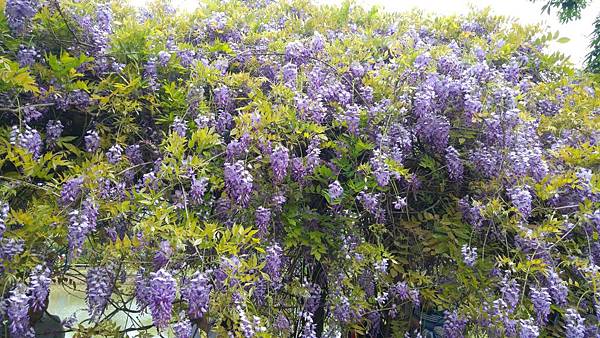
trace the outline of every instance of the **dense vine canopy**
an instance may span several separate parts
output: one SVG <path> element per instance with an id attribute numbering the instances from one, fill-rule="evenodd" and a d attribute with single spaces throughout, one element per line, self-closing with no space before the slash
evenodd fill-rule
<path id="1" fill-rule="evenodd" d="M 47 307 L 50 285 L 85 289 L 88 317 L 63 321 L 64 329 L 80 336 L 119 336 L 136 329 L 141 337 L 156 331 L 181 338 L 210 332 L 222 337 L 332 337 L 341 333 L 374 337 L 418 337 L 425 331 L 425 315 L 443 315 L 442 337 L 600 336 L 600 241 L 600 89 L 592 76 L 573 68 L 561 54 L 547 55 L 544 45 L 560 36 L 481 11 L 462 17 L 431 17 L 415 12 L 394 15 L 345 3 L 341 6 L 317 6 L 305 1 L 209 1 L 192 13 L 179 13 L 161 1 L 138 11 L 119 1 L 0 0 L 0 159 L 0 277 L 2 330 L 12 337 L 33 337 L 33 326 Z M 115 312 L 151 315 L 152 325 L 121 327 L 114 320 Z"/>

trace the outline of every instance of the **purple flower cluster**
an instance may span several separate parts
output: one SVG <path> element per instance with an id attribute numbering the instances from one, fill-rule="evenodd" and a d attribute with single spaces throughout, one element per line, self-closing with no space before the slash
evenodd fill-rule
<path id="1" fill-rule="evenodd" d="M 513 204 L 517 209 L 523 218 L 526 219 L 528 218 L 531 212 L 532 208 L 531 204 L 532 202 L 532 198 L 531 194 L 528 189 L 528 187 L 524 187 L 522 188 L 515 188 L 510 191 L 510 197 Z"/>
<path id="2" fill-rule="evenodd" d="M 38 159 L 42 155 L 43 142 L 40 134 L 37 130 L 30 127 L 27 124 L 25 127 L 25 131 L 21 131 L 17 126 L 13 126 L 11 131 L 10 138 L 11 144 L 17 145 L 25 150 L 32 155 L 34 159 Z"/>
<path id="3" fill-rule="evenodd" d="M 530 290 L 530 299 L 533 305 L 537 318 L 537 323 L 541 325 L 545 325 L 547 320 L 549 313 L 550 315 L 551 297 L 547 288 L 543 287 L 532 287 Z"/>
<path id="4" fill-rule="evenodd" d="M 82 251 L 84 242 L 87 236 L 96 229 L 96 225 L 98 212 L 98 206 L 94 201 L 89 198 L 83 201 L 81 210 L 74 210 L 69 213 L 70 217 L 69 222 L 67 238 L 69 243 L 69 252 L 71 256 L 76 256 Z"/>
<path id="5" fill-rule="evenodd" d="M 535 338 L 539 337 L 540 330 L 538 326 L 535 324 L 531 318 L 527 319 L 523 319 L 519 320 L 520 329 L 519 336 L 521 338 Z"/>
<path id="6" fill-rule="evenodd" d="M 153 321 L 154 324 L 157 328 L 162 329 L 167 327 L 171 318 L 172 306 L 176 296 L 176 282 L 169 272 L 163 269 L 150 274 L 149 293 L 149 299 L 148 304 L 150 308 Z"/>
<path id="7" fill-rule="evenodd" d="M 60 201 L 62 205 L 67 205 L 72 203 L 76 201 L 79 197 L 81 193 L 82 189 L 83 181 L 84 181 L 83 177 L 78 177 L 69 180 L 63 184 L 61 191 Z"/>
<path id="8" fill-rule="evenodd" d="M 24 240 L 11 238 L 10 239 L 4 238 L 0 238 L 0 259 L 8 261 L 12 260 L 15 256 L 21 254 L 24 250 Z"/>
<path id="9" fill-rule="evenodd" d="M 10 29 L 16 34 L 20 34 L 24 33 L 27 29 L 31 20 L 38 10 L 40 5 L 38 0 L 7 0 L 5 8 L 5 13 Z"/>
<path id="10" fill-rule="evenodd" d="M 6 314 L 9 322 L 9 330 L 12 337 L 17 337 L 22 338 L 29 337 L 33 338 L 35 335 L 33 329 L 30 325 L 29 306 L 29 298 L 26 293 L 27 289 L 24 285 L 17 285 L 11 292 L 7 302 Z"/>
<path id="11" fill-rule="evenodd" d="M 184 120 L 179 117 L 175 117 L 174 121 L 171 127 L 174 133 L 175 133 L 181 137 L 185 137 L 186 135 L 187 128 L 187 124 L 185 120 Z"/>
<path id="12" fill-rule="evenodd" d="M 182 297 L 188 304 L 188 313 L 191 319 L 198 319 L 203 317 L 208 310 L 210 300 L 210 296 L 212 288 L 207 277 L 202 273 L 196 272 L 181 290 Z"/>
<path id="13" fill-rule="evenodd" d="M 121 161 L 122 157 L 123 149 L 120 145 L 116 144 L 115 144 L 107 151 L 106 155 L 108 162 L 112 164 L 116 164 Z"/>
<path id="14" fill-rule="evenodd" d="M 46 301 L 49 295 L 51 281 L 50 277 L 51 273 L 48 267 L 41 265 L 37 265 L 32 271 L 30 275 L 29 292 L 31 310 L 36 311 L 40 311 L 44 309 L 46 304 Z"/>
<path id="15" fill-rule="evenodd" d="M 60 120 L 49 120 L 46 126 L 46 141 L 49 147 L 55 144 L 55 143 L 61 135 L 64 128 Z"/>
<path id="16" fill-rule="evenodd" d="M 253 183 L 253 178 L 249 171 L 244 167 L 244 162 L 240 160 L 234 163 L 226 163 L 224 170 L 224 179 L 226 188 L 231 199 L 242 206 L 246 206 L 250 199 L 252 193 Z"/>
<path id="17" fill-rule="evenodd" d="M 507 305 L 511 309 L 516 307 L 519 301 L 520 293 L 520 289 L 519 285 L 517 281 L 513 279 L 509 279 L 509 275 L 505 275 L 501 283 L 501 287 L 500 289 L 502 296 L 502 298 Z"/>
<path id="18" fill-rule="evenodd" d="M 263 269 L 264 272 L 269 275 L 269 277 L 275 289 L 280 288 L 282 279 L 283 255 L 283 251 L 278 244 L 274 244 L 266 248 L 265 265 Z"/>
<path id="19" fill-rule="evenodd" d="M 380 187 L 384 187 L 388 185 L 391 177 L 391 172 L 387 163 L 386 162 L 386 156 L 379 151 L 380 150 L 375 150 L 374 155 L 370 160 L 370 163 L 372 167 L 376 182 Z"/>
<path id="20" fill-rule="evenodd" d="M 191 338 L 193 333 L 193 329 L 192 325 L 190 321 L 186 319 L 183 319 L 178 322 L 172 326 L 176 338 Z"/>
<path id="21" fill-rule="evenodd" d="M 0 239 L 2 239 L 5 232 L 7 228 L 6 223 L 8 216 L 10 208 L 8 203 L 2 202 L 0 202 Z"/>
<path id="22" fill-rule="evenodd" d="M 383 219 L 385 211 L 381 208 L 379 200 L 381 194 L 377 193 L 369 193 L 362 191 L 357 197 L 357 199 L 362 205 L 365 209 L 367 211 L 372 215 L 378 219 Z"/>
<path id="23" fill-rule="evenodd" d="M 268 231 L 268 227 L 271 221 L 271 210 L 267 208 L 261 206 L 256 209 L 255 214 L 255 222 L 261 236 L 265 236 L 266 235 Z"/>
<path id="24" fill-rule="evenodd" d="M 25 67 L 32 66 L 40 56 L 40 55 L 34 47 L 30 48 L 26 48 L 25 46 L 20 46 L 20 48 L 18 52 L 17 57 L 19 64 L 20 67 Z"/>
<path id="25" fill-rule="evenodd" d="M 559 305 L 565 305 L 567 301 L 568 292 L 568 288 L 566 284 L 560 277 L 557 272 L 553 270 L 549 270 L 547 278 L 546 277 L 548 289 L 554 302 Z"/>
<path id="26" fill-rule="evenodd" d="M 433 114 L 425 114 L 419 117 L 415 126 L 415 131 L 417 135 L 424 143 L 429 145 L 437 151 L 442 152 L 447 148 L 450 128 L 450 124 L 445 117 Z"/>
<path id="27" fill-rule="evenodd" d="M 86 293 L 86 301 L 88 305 L 88 311 L 92 319 L 98 322 L 108 303 L 110 297 L 113 291 L 114 279 L 114 274 L 111 269 L 104 267 L 95 267 L 88 270 L 86 281 L 87 286 Z"/>
<path id="28" fill-rule="evenodd" d="M 160 242 L 159 248 L 155 254 L 153 260 L 154 267 L 157 271 L 165 266 L 166 266 L 170 258 L 173 253 L 173 250 L 169 242 L 165 240 L 164 240 Z"/>
<path id="29" fill-rule="evenodd" d="M 586 328 L 584 322 L 586 321 L 579 314 L 575 309 L 570 308 L 566 310 L 565 317 L 566 326 L 565 335 L 568 338 L 582 338 L 586 337 Z"/>
<path id="30" fill-rule="evenodd" d="M 466 326 L 467 320 L 460 318 L 456 310 L 451 312 L 447 311 L 445 313 L 444 323 L 443 327 L 444 337 L 453 338 L 460 338 L 464 337 L 464 333 Z"/>
<path id="31" fill-rule="evenodd" d="M 207 191 L 208 179 L 204 177 L 197 178 L 193 176 L 191 183 L 189 194 L 190 196 L 190 200 L 194 203 L 198 205 L 202 204 L 203 199 L 204 195 Z"/>
<path id="32" fill-rule="evenodd" d="M 461 248 L 461 252 L 463 257 L 463 260 L 466 265 L 472 268 L 474 264 L 477 259 L 478 254 L 477 253 L 477 248 L 464 244 Z"/>
<path id="33" fill-rule="evenodd" d="M 271 154 L 271 165 L 275 182 L 281 182 L 284 178 L 286 176 L 290 158 L 288 149 L 280 145 L 275 148 Z"/>
<path id="34" fill-rule="evenodd" d="M 342 186 L 340 185 L 339 181 L 336 180 L 329 185 L 328 193 L 331 200 L 336 200 L 340 197 L 342 196 L 344 191 Z"/>
<path id="35" fill-rule="evenodd" d="M 88 152 L 95 152 L 100 146 L 100 138 L 97 132 L 92 130 L 88 130 L 84 138 L 85 142 L 85 150 Z"/>
<path id="36" fill-rule="evenodd" d="M 144 274 L 145 270 L 142 267 L 136 274 L 134 287 L 134 291 L 136 302 L 139 308 L 143 309 L 147 307 L 150 301 L 150 295 L 151 297 L 150 290 L 149 281 L 145 278 Z"/>
<path id="37" fill-rule="evenodd" d="M 450 145 L 446 150 L 446 160 L 448 171 L 449 176 L 451 180 L 456 181 L 461 181 L 463 177 L 464 167 L 459 157 L 459 153 Z"/>

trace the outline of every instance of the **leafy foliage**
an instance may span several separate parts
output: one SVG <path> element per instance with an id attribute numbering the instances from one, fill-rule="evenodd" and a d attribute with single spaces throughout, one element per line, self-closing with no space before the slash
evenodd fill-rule
<path id="1" fill-rule="evenodd" d="M 424 318 L 445 312 L 444 336 L 588 336 L 598 336 L 600 196 L 599 164 L 600 90 L 592 75 L 573 69 L 562 54 L 546 55 L 544 45 L 560 36 L 483 12 L 461 17 L 428 17 L 416 12 L 399 14 L 364 9 L 347 1 L 341 6 L 317 6 L 305 1 L 208 1 L 193 13 L 178 13 L 161 1 L 139 12 L 119 2 L 52 1 L 37 7 L 24 0 L 9 0 L 0 21 L 0 50 L 6 51 L 0 59 L 0 275 L 4 329 L 16 336 L 26 336 L 45 305 L 48 278 L 65 288 L 85 288 L 90 319 L 70 324 L 76 336 L 119 336 L 133 330 L 148 336 L 152 328 L 187 338 L 190 327 L 219 336 L 270 337 L 326 337 L 350 333 L 374 337 L 425 334 Z M 112 311 L 151 314 L 153 324 L 124 328 L 115 323 Z M 34 10 L 32 15 L 15 17 L 17 6 Z"/>

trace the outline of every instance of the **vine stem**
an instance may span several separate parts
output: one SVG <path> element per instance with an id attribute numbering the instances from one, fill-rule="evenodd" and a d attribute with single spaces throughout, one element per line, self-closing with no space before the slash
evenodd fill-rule
<path id="1" fill-rule="evenodd" d="M 58 1 L 59 0 L 53 0 L 52 3 L 58 12 L 70 33 L 72 34 L 76 42 L 81 45 L 85 46 L 89 48 L 94 47 L 91 45 L 81 41 L 75 32 L 72 28 L 62 10 Z"/>

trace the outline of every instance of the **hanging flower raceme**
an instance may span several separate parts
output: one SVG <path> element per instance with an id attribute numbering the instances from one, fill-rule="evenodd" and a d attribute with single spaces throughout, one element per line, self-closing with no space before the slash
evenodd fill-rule
<path id="1" fill-rule="evenodd" d="M 182 297 L 188 304 L 188 313 L 191 319 L 199 319 L 203 317 L 205 313 L 207 313 L 210 301 L 210 296 L 212 288 L 207 277 L 202 273 L 196 272 L 189 281 L 187 281 L 181 289 Z"/>
<path id="2" fill-rule="evenodd" d="M 86 281 L 87 285 L 86 294 L 86 301 L 88 305 L 88 311 L 92 320 L 99 321 L 108 303 L 110 297 L 113 291 L 114 280 L 115 276 L 111 269 L 107 267 L 95 267 L 88 270 Z"/>
<path id="3" fill-rule="evenodd" d="M 224 176 L 225 186 L 229 195 L 234 201 L 244 207 L 249 201 L 251 196 L 253 185 L 253 178 L 249 171 L 244 167 L 244 162 L 240 160 L 234 163 L 225 163 Z"/>
<path id="4" fill-rule="evenodd" d="M 22 338 L 23 337 L 29 337 L 33 338 L 35 335 L 33 329 L 30 325 L 30 319 L 29 312 L 30 308 L 29 303 L 29 298 L 26 293 L 27 288 L 23 285 L 17 285 L 11 292 L 7 302 L 6 314 L 9 322 L 9 329 L 11 336 Z"/>
<path id="5" fill-rule="evenodd" d="M 149 285 L 150 293 L 148 302 L 154 324 L 157 328 L 162 329 L 167 327 L 171 318 L 172 306 L 176 296 L 176 281 L 169 272 L 163 269 L 150 274 L 150 281 Z"/>
<path id="6" fill-rule="evenodd" d="M 271 154 L 271 165 L 275 182 L 281 182 L 287 174 L 287 170 L 289 165 L 289 153 L 288 149 L 280 145 L 275 148 Z"/>
<path id="7" fill-rule="evenodd" d="M 45 309 L 46 302 L 48 299 L 50 288 L 51 281 L 50 277 L 51 273 L 48 267 L 41 265 L 37 265 L 32 271 L 30 275 L 29 290 L 30 306 L 33 311 L 40 311 Z"/>
<path id="8" fill-rule="evenodd" d="M 5 13 L 10 29 L 16 34 L 20 34 L 24 33 L 27 29 L 29 25 L 31 20 L 37 12 L 40 6 L 40 2 L 37 0 L 9 0 L 6 2 Z"/>
<path id="9" fill-rule="evenodd" d="M 6 220 L 7 220 L 10 208 L 8 203 L 2 202 L 0 202 L 0 238 L 1 240 L 6 230 Z"/>

